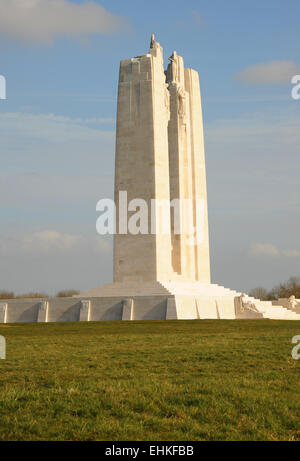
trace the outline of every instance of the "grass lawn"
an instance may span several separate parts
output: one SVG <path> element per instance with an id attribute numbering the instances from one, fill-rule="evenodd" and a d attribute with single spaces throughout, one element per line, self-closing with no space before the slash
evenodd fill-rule
<path id="1" fill-rule="evenodd" d="M 300 362 L 291 358 L 291 337 L 300 334 L 300 321 L 243 320 L 204 320 L 199 321 L 172 321 L 24 324 L 0 325 L 0 334 L 7 339 L 7 360 L 0 360 L 0 440 L 261 440 L 300 440 Z"/>

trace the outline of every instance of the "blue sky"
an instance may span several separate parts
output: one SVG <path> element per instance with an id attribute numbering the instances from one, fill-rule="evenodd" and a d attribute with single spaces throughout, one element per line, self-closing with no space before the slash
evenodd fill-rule
<path id="1" fill-rule="evenodd" d="M 174 49 L 184 57 L 185 65 L 199 71 L 203 103 L 208 183 L 212 270 L 213 282 L 246 291 L 258 285 L 269 287 L 293 275 L 300 275 L 299 208 L 299 142 L 300 102 L 291 98 L 291 76 L 300 73 L 299 40 L 300 3 L 296 0 L 230 0 L 192 1 L 95 1 L 91 3 L 93 10 L 76 10 L 87 2 L 62 0 L 0 0 L 0 73 L 7 79 L 7 100 L 0 100 L 0 225 L 0 287 L 22 292 L 32 290 L 44 290 L 51 293 L 63 288 L 73 287 L 84 290 L 111 280 L 112 272 L 112 241 L 97 236 L 95 229 L 96 214 L 95 205 L 100 198 L 112 196 L 113 186 L 114 138 L 119 60 L 148 52 L 150 33 L 154 33 L 164 49 L 165 61 Z M 60 4 L 60 15 L 52 17 L 51 2 Z"/>

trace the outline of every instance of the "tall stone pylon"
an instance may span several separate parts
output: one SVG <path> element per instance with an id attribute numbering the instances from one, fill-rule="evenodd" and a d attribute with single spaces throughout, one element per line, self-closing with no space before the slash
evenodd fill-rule
<path id="1" fill-rule="evenodd" d="M 180 207 L 180 233 L 176 235 L 172 231 L 172 262 L 174 270 L 186 279 L 210 283 L 209 235 L 208 230 L 207 197 L 203 125 L 199 77 L 197 72 L 190 68 L 185 69 L 183 59 L 174 51 L 171 57 L 166 75 L 170 97 L 170 119 L 168 128 L 170 186 L 170 196 L 171 202 L 179 198 L 182 204 L 187 200 L 191 207 Z M 192 222 L 192 228 L 184 226 L 186 222 Z"/>
<path id="2" fill-rule="evenodd" d="M 117 119 L 115 180 L 115 202 L 117 207 L 116 232 L 114 239 L 114 282 L 134 282 L 180 280 L 197 281 L 210 283 L 209 246 L 205 162 L 201 100 L 198 73 L 191 69 L 184 69 L 183 59 L 175 51 L 169 59 L 170 63 L 165 73 L 162 48 L 152 35 L 149 53 L 141 56 L 121 61 L 119 79 Z M 138 210 L 141 198 L 147 203 L 149 209 L 147 233 L 133 235 L 128 232 L 128 219 Z M 153 216 L 157 219 L 162 211 L 160 205 L 163 201 L 168 206 L 163 209 L 165 225 L 170 232 L 162 232 L 153 226 Z M 179 221 L 179 233 L 175 233 L 175 210 L 178 200 L 180 204 L 177 210 Z M 132 208 L 125 216 L 123 199 L 127 204 L 132 200 Z M 187 229 L 186 222 L 193 223 Z M 182 206 L 187 202 L 191 206 Z"/>
<path id="3" fill-rule="evenodd" d="M 164 72 L 162 48 L 159 44 L 154 42 L 148 54 L 131 59 L 123 60 L 120 65 L 117 116 L 116 151 L 115 170 L 115 202 L 117 207 L 116 232 L 114 240 L 114 282 L 168 280 L 172 277 L 171 258 L 171 238 L 170 233 L 155 232 L 151 234 L 151 200 L 156 199 L 170 203 L 168 147 L 169 95 Z M 135 200 L 137 208 L 141 199 L 147 203 L 149 209 L 147 233 L 134 235 L 128 233 L 128 222 L 130 218 L 130 212 L 126 215 L 119 213 L 120 206 L 124 210 L 120 201 L 120 192 L 127 193 L 127 201 Z M 170 227 L 168 216 L 165 224 Z"/>

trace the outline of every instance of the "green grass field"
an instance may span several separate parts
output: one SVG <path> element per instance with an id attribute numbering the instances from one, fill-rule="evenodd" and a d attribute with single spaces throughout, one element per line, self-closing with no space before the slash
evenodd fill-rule
<path id="1" fill-rule="evenodd" d="M 291 358 L 291 337 L 300 334 L 300 322 L 260 320 L 246 321 L 204 320 L 194 321 L 103 322 L 97 323 L 19 324 L 0 326 L 0 334 L 7 339 L 7 360 L 0 360 L 0 440 L 6 440 L 194 440 L 300 440 L 300 399 L 299 394 L 300 362 Z"/>

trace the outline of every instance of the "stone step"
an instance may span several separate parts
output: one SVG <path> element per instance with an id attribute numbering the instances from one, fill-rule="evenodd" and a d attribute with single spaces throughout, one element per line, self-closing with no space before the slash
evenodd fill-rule
<path id="1" fill-rule="evenodd" d="M 165 296 L 174 295 L 199 296 L 213 296 L 211 297 L 229 296 L 234 297 L 239 295 L 240 293 L 223 287 L 216 284 L 211 284 L 198 282 L 184 281 L 177 281 L 144 282 L 128 282 L 110 283 L 83 293 L 75 297 L 119 297 L 142 296 Z"/>
<path id="2" fill-rule="evenodd" d="M 255 305 L 259 312 L 263 314 L 264 318 L 275 319 L 281 319 L 300 320 L 300 315 L 290 311 L 284 307 L 280 306 L 268 306 L 257 303 Z"/>

